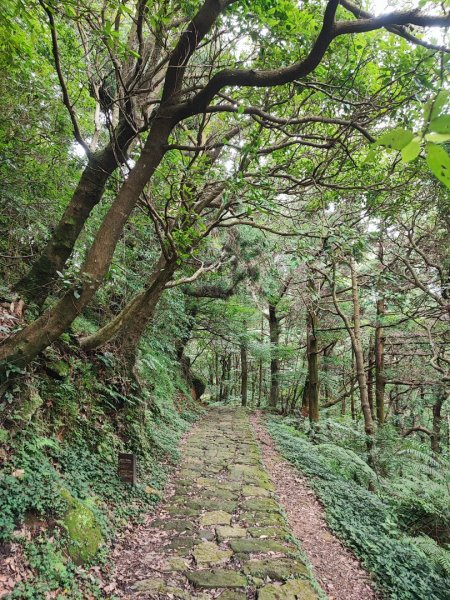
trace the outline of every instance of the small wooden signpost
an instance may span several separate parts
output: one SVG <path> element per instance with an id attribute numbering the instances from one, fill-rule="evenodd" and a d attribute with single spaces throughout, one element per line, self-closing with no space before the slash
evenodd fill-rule
<path id="1" fill-rule="evenodd" d="M 118 474 L 120 478 L 123 482 L 128 483 L 132 485 L 136 485 L 136 455 L 129 453 L 119 453 L 118 462 Z"/>

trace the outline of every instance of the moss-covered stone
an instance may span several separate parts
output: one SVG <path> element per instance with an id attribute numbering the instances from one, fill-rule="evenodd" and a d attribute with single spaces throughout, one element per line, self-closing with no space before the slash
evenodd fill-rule
<path id="1" fill-rule="evenodd" d="M 306 566 L 302 562 L 287 558 L 271 558 L 269 559 L 256 559 L 248 561 L 244 566 L 244 572 L 248 575 L 259 578 L 266 579 L 268 576 L 270 579 L 283 581 L 292 578 L 290 577 L 306 576 L 309 574 Z"/>
<path id="2" fill-rule="evenodd" d="M 149 578 L 135 583 L 132 587 L 133 590 L 139 593 L 145 593 L 153 595 L 158 593 L 158 597 L 164 597 L 175 598 L 181 600 L 192 600 L 192 596 L 190 592 L 174 586 L 167 585 L 162 579 L 154 578 Z M 208 600 L 206 595 L 201 594 L 196 596 L 197 600 Z"/>
<path id="3" fill-rule="evenodd" d="M 273 512 L 280 512 L 279 506 L 275 500 L 271 498 L 253 498 L 244 501 L 241 506 L 244 511 L 264 512 L 268 513 Z"/>
<path id="4" fill-rule="evenodd" d="M 242 491 L 243 495 L 247 497 L 269 497 L 271 492 L 263 487 L 261 487 L 253 485 L 247 485 L 243 486 Z"/>
<path id="5" fill-rule="evenodd" d="M 172 506 L 167 509 L 167 512 L 171 515 L 175 517 L 197 517 L 199 513 L 198 514 L 198 510 L 183 506 Z"/>
<path id="6" fill-rule="evenodd" d="M 242 527 L 234 526 L 220 526 L 216 528 L 217 537 L 220 542 L 229 539 L 246 537 L 247 533 L 247 529 Z"/>
<path id="7" fill-rule="evenodd" d="M 214 490 L 219 490 L 236 491 L 240 490 L 240 484 L 233 482 L 219 482 L 217 479 L 205 477 L 199 477 L 195 479 L 195 483 L 199 486 L 203 488 Z"/>
<path id="8" fill-rule="evenodd" d="M 203 526 L 216 525 L 229 525 L 231 521 L 231 514 L 223 511 L 213 511 L 205 514 L 200 518 L 200 522 Z"/>
<path id="9" fill-rule="evenodd" d="M 195 586 L 201 588 L 244 588 L 247 584 L 246 578 L 241 574 L 234 571 L 221 569 L 214 569 L 214 570 L 187 572 L 186 575 L 189 582 Z"/>
<path id="10" fill-rule="evenodd" d="M 171 571 L 179 572 L 183 572 L 187 569 L 188 565 L 187 561 L 181 558 L 177 557 L 174 557 L 169 559 L 168 564 L 168 570 Z"/>
<path id="11" fill-rule="evenodd" d="M 224 489 L 212 489 L 208 488 L 203 490 L 194 496 L 199 500 L 203 498 L 208 499 L 212 499 L 235 500 L 237 497 L 237 492 Z"/>
<path id="12" fill-rule="evenodd" d="M 291 552 L 295 552 L 295 547 L 283 544 L 277 541 L 270 539 L 264 539 L 253 538 L 249 539 L 238 539 L 230 541 L 230 545 L 234 552 L 241 553 L 254 553 L 277 552 L 284 553 Z"/>
<path id="13" fill-rule="evenodd" d="M 99 526 L 92 511 L 80 502 L 72 499 L 72 506 L 65 514 L 63 521 L 68 537 L 68 552 L 75 563 L 82 564 L 89 561 L 94 557 L 103 541 L 101 531 Z"/>
<path id="14" fill-rule="evenodd" d="M 200 543 L 200 541 L 190 537 L 179 536 L 172 539 L 169 544 L 167 548 L 177 550 L 184 549 L 189 549 L 193 548 L 196 543 Z"/>
<path id="15" fill-rule="evenodd" d="M 187 507 L 199 510 L 220 511 L 231 513 L 236 509 L 237 505 L 237 501 L 225 500 L 217 499 L 210 499 L 200 500 L 194 499 L 196 500 L 189 500 L 185 503 Z"/>
<path id="16" fill-rule="evenodd" d="M 283 526 L 286 524 L 284 519 L 282 515 L 278 513 L 249 512 L 248 512 L 242 512 L 240 515 L 240 520 L 247 525 L 254 526 L 262 527 L 271 526 Z"/>
<path id="17" fill-rule="evenodd" d="M 292 600 L 297 598 L 303 600 L 318 600 L 318 596 L 312 587 L 306 580 L 296 579 L 287 582 L 283 585 L 271 584 L 267 585 L 260 589 L 257 596 L 258 600 Z"/>
<path id="18" fill-rule="evenodd" d="M 250 532 L 251 537 L 258 538 L 283 538 L 289 535 L 289 531 L 283 527 L 271 526 L 264 527 L 252 527 L 248 528 L 249 534 Z"/>
<path id="19" fill-rule="evenodd" d="M 209 529 L 202 529 L 197 532 L 197 536 L 198 538 L 203 540 L 204 541 L 211 541 L 215 540 L 216 536 L 215 532 Z"/>
<path id="20" fill-rule="evenodd" d="M 234 464 L 229 467 L 230 478 L 236 481 L 240 481 L 246 484 L 255 484 L 259 487 L 262 487 L 266 489 L 273 489 L 273 486 L 270 482 L 267 473 L 260 468 L 253 466 L 241 464 Z"/>
<path id="21" fill-rule="evenodd" d="M 161 520 L 155 521 L 152 525 L 161 529 L 168 531 L 176 531 L 180 533 L 184 531 L 192 531 L 194 528 L 193 522 L 188 520 L 174 519 L 167 520 Z"/>
<path id="22" fill-rule="evenodd" d="M 246 600 L 247 596 L 245 592 L 235 591 L 230 590 L 226 590 L 220 594 L 219 599 L 222 600 Z"/>
<path id="23" fill-rule="evenodd" d="M 201 566 L 210 565 L 218 565 L 227 562 L 234 553 L 230 550 L 221 550 L 218 545 L 212 542 L 207 541 L 200 544 L 194 549 L 193 555 L 197 564 Z"/>
<path id="24" fill-rule="evenodd" d="M 32 418 L 42 405 L 43 404 L 43 400 L 36 389 L 30 387 L 28 394 L 22 401 L 18 409 L 14 415 L 14 421 L 24 422 L 31 421 Z"/>
<path id="25" fill-rule="evenodd" d="M 69 376 L 70 372 L 70 367 L 68 363 L 63 360 L 54 360 L 47 363 L 46 366 L 47 371 L 54 377 L 58 379 L 62 380 Z"/>

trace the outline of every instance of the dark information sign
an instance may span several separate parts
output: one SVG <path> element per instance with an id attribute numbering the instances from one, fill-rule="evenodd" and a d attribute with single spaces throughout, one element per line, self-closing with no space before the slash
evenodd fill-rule
<path id="1" fill-rule="evenodd" d="M 136 455 L 128 453 L 119 453 L 118 464 L 118 474 L 121 480 L 127 483 L 134 485 L 136 484 Z"/>

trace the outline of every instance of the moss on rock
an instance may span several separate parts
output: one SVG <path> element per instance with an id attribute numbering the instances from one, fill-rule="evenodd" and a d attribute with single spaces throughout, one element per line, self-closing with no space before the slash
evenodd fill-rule
<path id="1" fill-rule="evenodd" d="M 308 576 L 308 568 L 301 562 L 296 560 L 285 558 L 272 558 L 268 559 L 257 559 L 248 561 L 244 566 L 244 572 L 248 575 L 264 579 L 268 577 L 271 579 L 283 581 L 295 576 Z"/>
<path id="2" fill-rule="evenodd" d="M 205 571 L 187 572 L 186 575 L 190 583 L 199 588 L 241 588 L 246 587 L 247 581 L 244 576 L 234 571 L 219 569 Z"/>
<path id="3" fill-rule="evenodd" d="M 218 565 L 227 562 L 234 553 L 230 550 L 223 550 L 219 548 L 217 544 L 207 541 L 197 545 L 193 553 L 195 560 L 198 565 Z"/>
<path id="4" fill-rule="evenodd" d="M 67 532 L 68 538 L 68 552 L 74 562 L 78 564 L 82 564 L 89 561 L 94 557 L 103 541 L 102 533 L 93 513 L 89 508 L 77 500 L 71 499 L 71 506 L 64 516 L 63 522 Z"/>
<path id="5" fill-rule="evenodd" d="M 298 598 L 302 600 L 318 600 L 318 596 L 308 581 L 297 579 L 296 580 L 292 580 L 283 585 L 271 584 L 265 586 L 258 592 L 258 600 L 291 600 L 295 598 Z"/>

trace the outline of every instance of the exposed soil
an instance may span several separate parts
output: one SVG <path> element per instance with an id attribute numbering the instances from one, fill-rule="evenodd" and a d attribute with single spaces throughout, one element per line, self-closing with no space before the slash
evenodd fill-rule
<path id="1" fill-rule="evenodd" d="M 331 600 L 375 600 L 380 598 L 375 592 L 368 574 L 351 552 L 342 545 L 338 538 L 331 533 L 327 526 L 323 507 L 307 484 L 307 480 L 300 474 L 298 470 L 283 459 L 276 449 L 274 441 L 263 425 L 260 414 L 254 414 L 250 419 L 262 448 L 264 465 L 276 487 L 276 492 L 287 516 L 290 527 L 307 555 L 313 567 L 315 577 Z"/>

